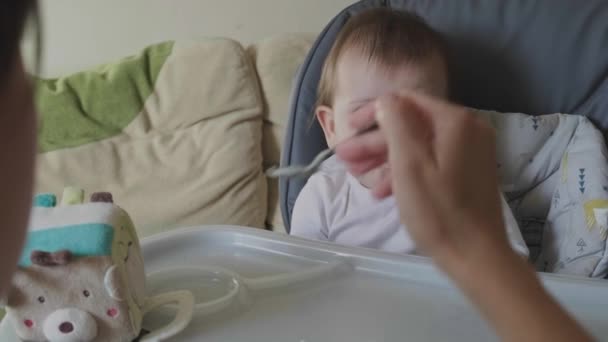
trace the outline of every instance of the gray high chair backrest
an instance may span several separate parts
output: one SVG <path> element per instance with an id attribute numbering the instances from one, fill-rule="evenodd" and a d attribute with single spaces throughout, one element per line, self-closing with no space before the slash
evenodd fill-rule
<path id="1" fill-rule="evenodd" d="M 412 11 L 418 14 L 446 38 L 450 51 L 450 73 L 453 99 L 462 104 L 475 108 L 532 114 L 571 113 L 586 115 L 606 133 L 608 129 L 608 0 L 364 0 L 347 7 L 333 19 L 318 37 L 297 75 L 291 97 L 290 110 L 282 158 L 282 165 L 308 164 L 326 145 L 322 131 L 316 120 L 311 128 L 309 121 L 313 114 L 317 88 L 323 63 L 339 31 L 350 17 L 366 9 L 377 7 L 387 7 Z M 281 179 L 279 183 L 281 208 L 285 227 L 289 230 L 294 203 L 306 179 Z"/>

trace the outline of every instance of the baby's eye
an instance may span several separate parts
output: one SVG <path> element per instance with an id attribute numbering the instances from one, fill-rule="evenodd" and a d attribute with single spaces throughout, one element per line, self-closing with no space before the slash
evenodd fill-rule
<path id="1" fill-rule="evenodd" d="M 351 108 L 351 112 L 353 112 L 353 113 L 358 111 L 360 109 L 366 104 L 363 103 L 358 105 L 357 105 Z"/>
<path id="2" fill-rule="evenodd" d="M 37 299 L 39 303 L 43 303 L 45 302 L 45 298 L 43 296 L 39 296 Z"/>
<path id="3" fill-rule="evenodd" d="M 369 99 L 358 103 L 352 107 L 351 108 L 351 113 L 357 112 L 358 111 L 369 104 L 372 100 L 373 99 Z"/>

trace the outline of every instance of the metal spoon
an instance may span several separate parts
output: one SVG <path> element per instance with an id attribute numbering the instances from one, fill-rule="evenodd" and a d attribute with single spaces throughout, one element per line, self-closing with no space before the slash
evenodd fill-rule
<path id="1" fill-rule="evenodd" d="M 317 154 L 317 156 L 307 165 L 299 166 L 272 167 L 265 171 L 267 177 L 274 178 L 278 178 L 283 177 L 287 178 L 302 177 L 308 177 L 317 171 L 323 162 L 330 157 L 335 154 L 335 147 L 326 149 Z M 378 129 L 378 124 L 376 123 L 356 133 L 353 137 L 361 135 Z M 345 140 L 351 139 L 349 138 Z"/>

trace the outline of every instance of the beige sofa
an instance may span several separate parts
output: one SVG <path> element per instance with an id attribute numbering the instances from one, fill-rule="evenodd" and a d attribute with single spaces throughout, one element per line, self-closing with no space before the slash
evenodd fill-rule
<path id="1" fill-rule="evenodd" d="M 114 194 L 115 202 L 130 212 L 142 237 L 178 227 L 213 224 L 228 224 L 270 229 L 277 232 L 285 232 L 279 207 L 277 182 L 266 178 L 263 173 L 266 168 L 279 163 L 292 82 L 315 37 L 311 34 L 283 34 L 246 46 L 232 40 L 221 38 L 206 38 L 175 45 L 172 59 L 163 66 L 157 77 L 164 82 L 153 90 L 140 113 L 119 134 L 76 146 L 41 151 L 38 158 L 37 191 L 59 193 L 65 185 L 81 186 L 88 191 L 108 190 Z"/>
<path id="2" fill-rule="evenodd" d="M 289 34 L 268 39 L 248 48 L 249 55 L 254 60 L 261 88 L 265 106 L 263 122 L 262 148 L 265 167 L 279 164 L 284 136 L 284 130 L 287 124 L 289 99 L 293 81 L 298 68 L 304 59 L 315 38 L 313 34 Z M 285 232 L 284 225 L 279 205 L 278 185 L 276 180 L 268 179 L 268 204 L 266 220 L 266 227 L 276 232 Z"/>

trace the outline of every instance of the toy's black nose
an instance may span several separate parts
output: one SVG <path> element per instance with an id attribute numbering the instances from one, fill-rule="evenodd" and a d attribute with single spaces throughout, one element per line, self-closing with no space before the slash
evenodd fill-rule
<path id="1" fill-rule="evenodd" d="M 73 324 L 69 322 L 64 322 L 59 325 L 59 331 L 66 334 L 71 333 L 74 329 Z"/>

